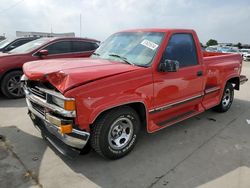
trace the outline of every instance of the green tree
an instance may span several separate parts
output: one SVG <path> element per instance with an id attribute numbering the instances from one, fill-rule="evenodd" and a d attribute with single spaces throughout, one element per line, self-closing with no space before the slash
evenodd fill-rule
<path id="1" fill-rule="evenodd" d="M 239 42 L 237 45 L 238 48 L 241 49 L 242 49 L 242 44 Z"/>
<path id="2" fill-rule="evenodd" d="M 217 40 L 211 39 L 207 41 L 209 42 L 206 43 L 207 46 L 219 45 L 218 44 Z"/>

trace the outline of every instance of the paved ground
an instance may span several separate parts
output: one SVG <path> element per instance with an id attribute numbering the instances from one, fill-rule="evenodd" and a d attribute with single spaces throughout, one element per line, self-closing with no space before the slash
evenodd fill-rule
<path id="1" fill-rule="evenodd" d="M 109 187 L 154 187 L 188 188 L 197 187 L 203 188 L 220 187 L 230 187 L 235 188 L 246 187 L 250 188 L 250 126 L 246 120 L 250 118 L 250 97 L 249 93 L 250 81 L 247 84 L 243 85 L 240 92 L 235 91 L 235 100 L 232 107 L 229 112 L 223 114 L 219 114 L 212 111 L 208 111 L 196 117 L 190 119 L 151 135 L 142 132 L 138 143 L 133 152 L 125 158 L 114 161 L 105 160 L 93 152 L 73 160 L 68 159 L 62 156 L 48 146 L 34 127 L 26 114 L 27 111 L 24 99 L 16 100 L 6 100 L 0 97 L 0 135 L 4 135 L 6 141 L 0 140 L 0 188 L 29 187 Z M 243 71 L 250 79 L 250 62 L 245 62 Z"/>

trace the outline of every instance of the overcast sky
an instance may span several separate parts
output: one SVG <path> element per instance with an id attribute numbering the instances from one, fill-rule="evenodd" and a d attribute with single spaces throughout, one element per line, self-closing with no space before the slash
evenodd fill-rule
<path id="1" fill-rule="evenodd" d="M 80 13 L 82 16 L 82 36 L 103 40 L 111 34 L 122 29 L 155 27 L 166 28 L 190 28 L 196 30 L 201 41 L 204 42 L 211 38 L 217 39 L 220 42 L 233 42 L 250 43 L 250 0 L 207 0 L 206 2 L 199 0 L 20 0 L 0 0 L 0 36 L 4 33 L 8 36 L 15 36 L 15 31 L 25 31 L 50 32 L 52 26 L 52 31 L 57 33 L 64 32 L 74 32 L 78 37 L 80 34 Z"/>

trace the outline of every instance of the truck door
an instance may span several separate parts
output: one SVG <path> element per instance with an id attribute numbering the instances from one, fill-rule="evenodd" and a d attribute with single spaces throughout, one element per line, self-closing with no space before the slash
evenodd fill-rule
<path id="1" fill-rule="evenodd" d="M 154 109 L 150 110 L 151 116 L 156 125 L 161 126 L 166 126 L 171 123 L 175 121 L 177 122 L 179 118 L 185 119 L 185 116 L 190 116 L 199 111 L 203 110 L 200 104 L 202 99 L 203 93 L 203 85 L 204 79 L 202 66 L 199 62 L 197 54 L 198 54 L 195 42 L 191 33 L 176 33 L 171 36 L 163 54 L 160 63 L 162 63 L 170 60 L 179 62 L 179 69 L 175 72 L 164 72 L 156 71 L 154 74 Z"/>

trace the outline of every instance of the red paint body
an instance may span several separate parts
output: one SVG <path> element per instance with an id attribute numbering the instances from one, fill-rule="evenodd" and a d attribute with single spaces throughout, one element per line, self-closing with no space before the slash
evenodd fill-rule
<path id="1" fill-rule="evenodd" d="M 99 42 L 93 39 L 76 38 L 68 37 L 64 37 L 62 38 L 51 38 L 48 42 L 37 48 L 28 53 L 12 54 L 4 53 L 0 53 L 0 81 L 3 76 L 8 72 L 15 70 L 22 70 L 22 68 L 23 64 L 29 61 L 52 59 L 63 58 L 71 58 L 84 57 L 88 57 L 95 51 L 79 52 L 71 53 L 57 54 L 53 54 L 45 56 L 35 56 L 34 54 L 50 44 L 61 41 L 80 41 L 95 42 Z"/>
<path id="2" fill-rule="evenodd" d="M 201 51 L 200 43 L 196 34 L 193 30 L 159 29 L 147 29 L 145 30 L 130 30 L 134 31 L 166 32 L 166 34 L 153 61 L 152 66 L 147 68 L 134 66 L 126 64 L 106 60 L 89 58 L 85 59 L 70 59 L 54 60 L 26 63 L 23 68 L 25 75 L 31 80 L 47 80 L 53 85 L 66 97 L 75 98 L 76 102 L 77 114 L 75 121 L 79 128 L 90 132 L 90 126 L 102 112 L 117 106 L 134 103 L 141 103 L 145 109 L 147 132 L 154 132 L 168 126 L 192 116 L 219 104 L 221 99 L 226 82 L 231 78 L 239 79 L 241 70 L 242 60 L 241 55 L 233 54 L 211 53 Z M 158 72 L 158 66 L 163 52 L 167 45 L 169 40 L 173 33 L 191 33 L 195 41 L 198 56 L 199 64 L 191 67 L 181 68 L 176 72 Z M 196 96 L 201 96 L 201 97 L 170 107 L 154 114 L 153 111 L 164 106 L 177 103 Z M 191 115 L 186 114 L 183 118 L 175 119 L 173 118 L 184 113 L 194 111 Z M 197 71 L 203 71 L 204 75 L 197 77 Z M 217 88 L 216 92 L 207 93 L 211 88 Z M 163 122 L 168 120 L 162 127 L 157 124 Z"/>

